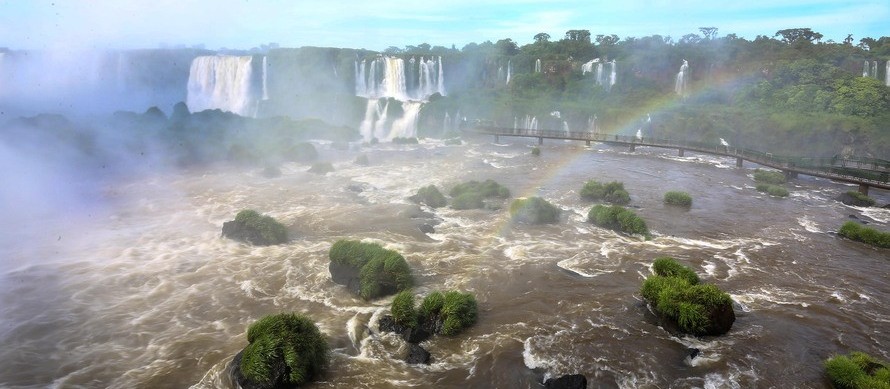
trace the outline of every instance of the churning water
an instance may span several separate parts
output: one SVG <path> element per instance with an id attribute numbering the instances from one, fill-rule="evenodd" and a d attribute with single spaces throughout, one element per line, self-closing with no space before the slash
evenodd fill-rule
<path id="1" fill-rule="evenodd" d="M 581 143 L 549 142 L 536 159 L 523 139 L 493 145 L 481 137 L 469 145 L 447 146 L 435 141 L 403 146 L 384 144 L 343 153 L 317 143 L 337 171 L 324 176 L 307 173 L 307 165 L 285 164 L 279 178 L 265 178 L 258 169 L 213 167 L 136 177 L 102 188 L 100 198 L 78 212 L 62 212 L 23 226 L 2 250 L 5 260 L 0 287 L 0 387 L 231 388 L 225 366 L 246 343 L 246 326 L 264 315 L 285 311 L 305 312 L 317 322 L 332 346 L 331 368 L 312 387 L 538 387 L 542 376 L 585 373 L 592 387 L 649 388 L 829 387 L 820 362 L 832 354 L 862 350 L 887 359 L 890 342 L 890 290 L 887 279 L 890 253 L 836 237 L 832 232 L 853 215 L 887 231 L 890 211 L 847 207 L 831 199 L 851 187 L 805 177 L 793 182 L 789 199 L 772 198 L 754 191 L 750 165 L 736 170 L 730 160 L 641 148 L 634 154 L 601 145 L 586 149 Z M 433 355 L 432 365 L 408 365 L 400 360 L 408 348 L 397 336 L 377 333 L 377 319 L 388 311 L 389 298 L 365 303 L 329 280 L 327 250 L 339 238 L 372 240 L 402 253 L 414 270 L 419 294 L 454 288 L 475 293 L 480 309 L 478 324 L 457 337 L 434 337 L 423 344 Z M 672 255 L 733 296 L 738 318 L 729 334 L 715 338 L 676 337 L 661 329 L 640 299 L 639 288 L 654 257 Z M 405 199 L 422 186 L 434 184 L 444 191 L 461 181 L 490 178 L 508 186 L 515 197 L 538 195 L 563 208 L 561 223 L 547 226 L 513 225 L 506 210 L 419 209 Z M 580 186 L 589 179 L 624 181 L 636 212 L 645 219 L 656 236 L 650 242 L 601 229 L 584 222 L 591 204 L 579 200 Z M 289 225 L 290 242 L 279 246 L 252 247 L 219 237 L 222 223 L 247 207 L 266 213 Z M 665 207 L 660 199 L 667 190 L 687 190 L 695 200 L 690 210 Z M 423 234 L 417 227 L 438 219 L 434 234 Z M 359 152 L 368 154 L 370 166 L 355 165 L 352 161 Z M 698 348 L 702 354 L 690 360 L 687 349 Z M 877 193 L 880 204 L 889 202 L 885 193 Z"/>

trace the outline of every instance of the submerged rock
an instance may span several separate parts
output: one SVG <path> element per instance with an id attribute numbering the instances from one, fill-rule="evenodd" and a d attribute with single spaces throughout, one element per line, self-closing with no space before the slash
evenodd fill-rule
<path id="1" fill-rule="evenodd" d="M 384 315 L 379 321 L 378 326 L 380 331 L 385 332 L 390 332 L 398 334 L 407 342 L 413 344 L 419 343 L 429 338 L 434 333 L 430 330 L 429 325 L 422 325 L 425 323 L 422 323 L 415 328 L 412 328 L 396 323 L 394 319 L 391 315 Z"/>
<path id="2" fill-rule="evenodd" d="M 255 245 L 273 245 L 283 243 L 287 241 L 287 232 L 284 226 L 269 216 L 261 215 L 252 210 L 244 210 L 237 214 L 235 220 L 224 222 L 222 229 L 221 235 L 227 238 Z"/>
<path id="3" fill-rule="evenodd" d="M 587 386 L 587 380 L 585 376 L 580 374 L 574 374 L 570 375 L 565 375 L 555 379 L 549 379 L 543 383 L 546 389 L 585 389 Z"/>
<path id="4" fill-rule="evenodd" d="M 430 353 L 426 350 L 418 345 L 409 342 L 409 349 L 407 357 L 405 358 L 405 362 L 411 364 L 430 364 Z"/>

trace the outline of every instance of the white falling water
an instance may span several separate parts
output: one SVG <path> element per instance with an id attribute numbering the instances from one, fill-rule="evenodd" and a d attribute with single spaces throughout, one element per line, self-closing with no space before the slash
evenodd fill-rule
<path id="1" fill-rule="evenodd" d="M 869 64 L 868 60 L 865 60 L 864 62 L 862 74 L 862 77 L 869 77 Z"/>
<path id="2" fill-rule="evenodd" d="M 188 82 L 187 105 L 192 112 L 196 112 L 211 109 L 218 109 L 244 116 L 255 116 L 256 103 L 252 89 L 252 56 L 199 56 L 192 61 Z"/>
<path id="3" fill-rule="evenodd" d="M 684 59 L 679 71 L 676 77 L 675 86 L 675 92 L 682 97 L 686 97 L 688 81 L 688 62 Z"/>
<path id="4" fill-rule="evenodd" d="M 366 110 L 363 121 L 361 123 L 359 129 L 363 139 L 369 140 L 374 137 L 374 121 L 377 116 L 378 104 L 379 100 L 375 99 L 368 99 Z"/>
<path id="5" fill-rule="evenodd" d="M 391 139 L 386 136 L 388 133 L 385 128 L 388 117 L 388 112 L 389 100 L 386 100 L 385 104 L 384 104 L 382 110 L 378 103 L 376 106 L 376 115 L 377 119 L 374 123 L 373 135 L 379 139 Z"/>
<path id="6" fill-rule="evenodd" d="M 720 142 L 722 146 L 727 147 L 729 146 L 728 142 L 725 141 L 724 138 L 720 138 Z"/>
<path id="7" fill-rule="evenodd" d="M 888 60 L 885 65 L 885 84 L 886 86 L 890 87 L 890 60 Z M 0 66 L 2 66 L 2 58 L 0 58 Z"/>
<path id="8" fill-rule="evenodd" d="M 596 123 L 597 117 L 595 114 L 591 117 L 589 117 L 588 122 L 588 131 L 591 132 L 596 132 Z"/>
<path id="9" fill-rule="evenodd" d="M 563 121 L 563 130 L 566 136 L 569 136 L 571 131 L 570 132 L 570 128 L 567 122 L 568 121 Z"/>
<path id="10" fill-rule="evenodd" d="M 610 63 L 610 71 L 609 86 L 609 90 L 611 90 L 611 87 L 614 86 L 617 80 L 617 65 L 616 60 L 613 59 Z"/>
<path id="11" fill-rule="evenodd" d="M 523 124 L 523 129 L 533 130 L 537 130 L 538 128 L 538 123 L 537 118 L 529 115 L 526 115 Z"/>
<path id="12" fill-rule="evenodd" d="M 594 65 L 598 63 L 600 58 L 596 58 L 581 65 L 582 75 L 589 73 L 592 73 L 594 70 Z"/>
<path id="13" fill-rule="evenodd" d="M 395 137 L 415 137 L 418 117 L 423 104 L 423 102 L 417 101 L 407 101 L 402 104 L 404 114 L 401 118 L 394 120 L 389 133 L 381 137 L 387 139 L 391 139 Z"/>
<path id="14" fill-rule="evenodd" d="M 872 77 L 877 78 L 878 78 L 877 70 L 878 68 L 878 60 L 877 62 L 876 60 L 872 62 Z"/>
<path id="15" fill-rule="evenodd" d="M 506 80 L 505 84 L 509 84 L 512 76 L 512 60 L 508 60 L 507 71 Z"/>
<path id="16" fill-rule="evenodd" d="M 447 96 L 444 85 L 444 64 L 440 55 L 438 58 L 438 75 L 437 79 L 438 83 L 438 93 L 442 96 Z"/>
<path id="17" fill-rule="evenodd" d="M 636 139 L 638 140 L 642 140 L 642 138 L 643 138 L 641 129 L 638 129 L 636 133 Z"/>
<path id="18" fill-rule="evenodd" d="M 540 73 L 542 70 L 541 59 L 536 59 L 534 72 L 536 73 Z"/>
<path id="19" fill-rule="evenodd" d="M 268 70 L 267 57 L 264 55 L 262 63 L 262 100 L 269 100 L 267 88 L 267 68 Z"/>

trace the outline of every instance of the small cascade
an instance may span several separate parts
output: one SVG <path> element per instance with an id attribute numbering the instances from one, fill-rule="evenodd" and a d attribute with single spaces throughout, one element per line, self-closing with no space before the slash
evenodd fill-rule
<path id="1" fill-rule="evenodd" d="M 379 104 L 377 104 L 376 111 L 377 120 L 375 121 L 372 135 L 380 139 L 390 139 L 387 137 L 388 133 L 385 127 L 386 123 L 388 119 L 388 112 L 389 100 L 386 100 L 381 111 Z"/>
<path id="2" fill-rule="evenodd" d="M 636 133 L 636 139 L 638 140 L 642 140 L 643 136 L 642 133 L 642 129 L 638 129 Z"/>
<path id="3" fill-rule="evenodd" d="M 877 62 L 876 60 L 872 62 L 872 77 L 876 78 L 877 80 L 878 76 L 877 72 L 878 68 L 878 60 Z"/>
<path id="4" fill-rule="evenodd" d="M 512 60 L 508 60 L 507 70 L 506 79 L 505 85 L 508 85 L 510 82 L 512 75 Z"/>
<path id="5" fill-rule="evenodd" d="M 596 121 L 598 116 L 594 114 L 592 117 L 589 117 L 588 122 L 588 131 L 591 132 L 597 132 Z"/>
<path id="6" fill-rule="evenodd" d="M 611 87 L 614 86 L 617 80 L 617 65 L 616 60 L 613 59 L 610 63 L 610 71 L 609 86 L 608 90 L 611 90 Z"/>
<path id="7" fill-rule="evenodd" d="M 676 77 L 675 86 L 675 92 L 680 96 L 685 98 L 686 97 L 688 81 L 688 62 L 684 59 L 679 71 Z"/>
<path id="8" fill-rule="evenodd" d="M 437 65 L 438 69 L 437 83 L 438 87 L 438 92 L 442 97 L 447 95 L 444 84 L 444 65 L 441 56 L 439 56 Z"/>
<path id="9" fill-rule="evenodd" d="M 869 62 L 870 61 L 866 60 L 864 62 L 862 74 L 862 77 L 869 77 Z"/>
<path id="10" fill-rule="evenodd" d="M 267 72 L 268 68 L 267 57 L 264 55 L 262 63 L 262 100 L 269 100 L 268 92 L 267 87 Z"/>
<path id="11" fill-rule="evenodd" d="M 416 137 L 416 130 L 418 117 L 423 104 L 423 102 L 417 101 L 407 101 L 402 104 L 404 114 L 401 118 L 394 120 L 389 133 L 380 138 L 391 139 L 395 137 Z"/>
<path id="12" fill-rule="evenodd" d="M 193 60 L 190 69 L 187 94 L 187 105 L 192 112 L 196 112 L 211 109 L 218 109 L 244 116 L 256 116 L 256 99 L 253 90 L 252 62 L 253 56 L 200 56 Z"/>
<path id="13" fill-rule="evenodd" d="M 890 60 L 888 60 L 885 65 L 885 84 L 886 86 L 890 87 Z M 0 69 L 2 69 L 2 57 L 0 57 Z"/>
<path id="14" fill-rule="evenodd" d="M 563 130 L 566 136 L 569 136 L 571 131 L 570 132 L 570 128 L 567 122 L 568 121 L 563 121 Z"/>
<path id="15" fill-rule="evenodd" d="M 583 64 L 582 64 L 581 68 L 582 72 L 582 75 L 586 75 L 588 73 L 592 73 L 594 70 L 594 65 L 599 62 L 599 58 L 596 58 Z"/>
<path id="16" fill-rule="evenodd" d="M 369 140 L 374 137 L 374 121 L 377 116 L 377 108 L 379 100 L 375 99 L 368 99 L 368 101 L 364 118 L 359 127 L 360 133 L 364 139 Z"/>
<path id="17" fill-rule="evenodd" d="M 725 147 L 729 147 L 729 145 L 727 141 L 726 142 L 724 138 L 720 138 L 719 140 L 720 140 L 721 145 Z"/>
<path id="18" fill-rule="evenodd" d="M 537 118 L 530 115 L 526 115 L 524 120 L 522 129 L 531 130 L 537 130 L 538 128 L 538 123 Z"/>

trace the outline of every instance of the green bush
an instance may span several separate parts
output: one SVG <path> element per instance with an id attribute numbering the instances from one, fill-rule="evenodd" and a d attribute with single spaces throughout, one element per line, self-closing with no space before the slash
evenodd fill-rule
<path id="1" fill-rule="evenodd" d="M 315 147 L 311 143 L 303 142 L 295 145 L 289 148 L 285 153 L 285 157 L 291 161 L 300 162 L 311 162 L 318 158 L 318 153 Z"/>
<path id="2" fill-rule="evenodd" d="M 536 146 L 532 148 L 531 154 L 534 156 L 540 156 L 541 152 L 540 148 Z"/>
<path id="3" fill-rule="evenodd" d="M 428 185 L 428 186 L 420 188 L 417 193 L 409 198 L 412 201 L 416 203 L 422 203 L 434 208 L 438 208 L 447 205 L 447 200 L 435 185 Z"/>
<path id="4" fill-rule="evenodd" d="M 330 172 L 334 172 L 334 168 L 332 164 L 328 162 L 320 162 L 312 165 L 308 172 L 312 173 L 321 174 L 323 175 Z"/>
<path id="5" fill-rule="evenodd" d="M 535 224 L 555 223 L 559 221 L 560 209 L 540 197 L 533 197 L 529 198 L 514 200 L 510 207 L 510 211 L 511 217 L 515 220 Z"/>
<path id="6" fill-rule="evenodd" d="M 477 193 L 484 198 L 496 197 L 505 199 L 510 197 L 510 191 L 506 187 L 502 186 L 493 180 L 489 179 L 483 182 L 479 182 L 474 180 L 459 184 L 452 188 L 449 194 L 452 197 L 457 197 L 465 193 Z"/>
<path id="7" fill-rule="evenodd" d="M 671 258 L 667 257 L 657 258 L 653 266 L 656 274 L 647 278 L 643 283 L 641 290 L 641 296 L 652 305 L 656 312 L 674 321 L 682 332 L 697 335 L 705 335 L 728 331 L 729 327 L 718 329 L 714 327 L 721 324 L 712 321 L 716 316 L 718 312 L 732 311 L 732 301 L 729 295 L 713 285 L 700 284 L 697 275 L 691 270 L 679 264 Z M 731 326 L 732 320 L 727 324 Z"/>
<path id="8" fill-rule="evenodd" d="M 758 183 L 756 186 L 756 190 L 760 192 L 765 192 L 772 196 L 781 197 L 789 197 L 789 191 L 783 187 L 777 185 L 762 183 Z"/>
<path id="9" fill-rule="evenodd" d="M 340 265 L 346 266 L 358 272 L 359 280 L 359 295 L 365 299 L 371 299 L 382 295 L 390 291 L 400 291 L 409 288 L 414 284 L 410 268 L 402 255 L 395 251 L 386 249 L 375 243 L 368 243 L 346 240 L 339 240 L 332 245 L 329 255 L 330 260 Z"/>
<path id="10" fill-rule="evenodd" d="M 858 223 L 852 221 L 848 221 L 842 225 L 838 232 L 838 234 L 849 239 L 865 243 L 882 248 L 890 248 L 890 233 L 877 230 L 873 228 L 864 226 Z"/>
<path id="11" fill-rule="evenodd" d="M 476 209 L 480 209 L 484 207 L 483 198 L 481 194 L 474 192 L 468 192 L 466 193 L 462 193 L 456 197 L 453 198 L 452 203 L 452 208 L 459 210 Z"/>
<path id="12" fill-rule="evenodd" d="M 651 237 L 648 229 L 644 220 L 631 211 L 617 205 L 607 206 L 597 204 L 588 212 L 588 221 L 598 226 L 631 234 L 640 234 L 646 237 L 647 239 Z"/>
<path id="13" fill-rule="evenodd" d="M 235 221 L 250 230 L 256 231 L 265 242 L 272 244 L 284 243 L 287 239 L 287 232 L 286 227 L 271 217 L 266 215 L 261 215 L 257 212 L 253 210 L 242 210 L 235 216 Z"/>
<path id="14" fill-rule="evenodd" d="M 266 316 L 249 326 L 247 333 L 248 346 L 243 351 L 240 368 L 242 375 L 256 383 L 273 384 L 276 379 L 287 385 L 303 385 L 321 372 L 328 365 L 328 343 L 317 327 L 308 317 L 298 314 L 282 314 Z M 275 377 L 275 368 L 279 369 L 283 362 L 287 375 L 283 377 Z"/>
<path id="15" fill-rule="evenodd" d="M 418 323 L 418 313 L 415 308 L 414 294 L 409 290 L 404 290 L 397 294 L 391 305 L 391 313 L 395 322 L 402 325 L 412 328 L 416 327 Z"/>
<path id="16" fill-rule="evenodd" d="M 845 204 L 864 207 L 870 207 L 875 205 L 876 201 L 872 198 L 857 191 L 848 191 L 842 195 L 842 201 Z"/>
<path id="17" fill-rule="evenodd" d="M 445 301 L 444 296 L 441 292 L 435 291 L 425 297 L 420 306 L 419 313 L 424 319 L 430 320 L 439 312 L 440 312 Z"/>
<path id="18" fill-rule="evenodd" d="M 696 273 L 689 268 L 678 263 L 673 257 L 657 257 L 653 263 L 653 269 L 655 274 L 664 277 L 676 277 L 681 278 L 694 285 L 700 282 L 699 278 Z"/>
<path id="19" fill-rule="evenodd" d="M 688 193 L 680 191 L 669 191 L 664 194 L 664 203 L 669 205 L 673 205 L 686 207 L 690 207 L 692 204 L 692 198 Z"/>
<path id="20" fill-rule="evenodd" d="M 581 199 L 592 201 L 602 201 L 610 203 L 623 205 L 630 203 L 630 197 L 628 193 L 624 188 L 623 183 L 615 181 L 604 184 L 594 180 L 590 180 L 584 184 L 580 192 Z"/>
<path id="21" fill-rule="evenodd" d="M 863 388 L 874 389 L 890 389 L 890 365 L 886 362 L 878 360 L 862 352 L 853 352 L 846 356 L 834 356 L 825 361 L 824 365 L 828 376 L 834 386 L 840 389 L 859 389 Z"/>
<path id="22" fill-rule="evenodd" d="M 442 334 L 448 336 L 454 335 L 473 325 L 476 322 L 478 313 L 477 303 L 474 296 L 468 293 L 462 293 L 455 291 L 449 291 L 444 294 L 444 301 L 440 313 L 443 321 Z"/>
<path id="23" fill-rule="evenodd" d="M 771 171 L 756 169 L 754 173 L 754 180 L 759 183 L 763 183 L 776 185 L 780 185 L 786 183 L 786 179 L 785 175 L 781 172 L 775 171 Z"/>

